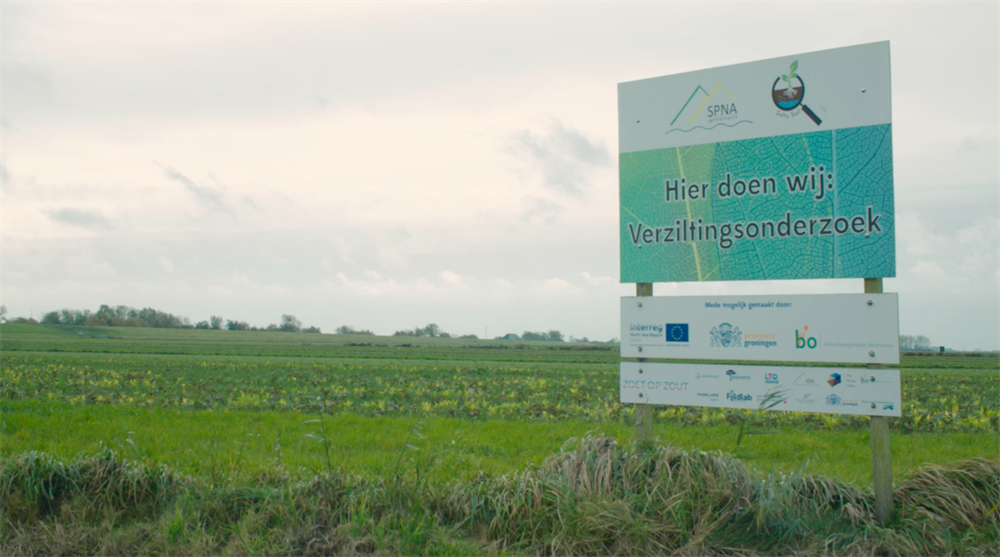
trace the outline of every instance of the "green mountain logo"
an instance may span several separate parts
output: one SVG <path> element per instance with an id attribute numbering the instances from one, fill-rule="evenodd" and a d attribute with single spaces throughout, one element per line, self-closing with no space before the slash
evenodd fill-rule
<path id="1" fill-rule="evenodd" d="M 681 126 L 694 124 L 697 117 L 704 113 L 710 118 L 725 117 L 729 119 L 737 117 L 739 102 L 722 83 L 717 83 L 710 92 L 700 85 L 696 87 L 670 123 L 671 126 L 677 126 L 679 121 Z"/>

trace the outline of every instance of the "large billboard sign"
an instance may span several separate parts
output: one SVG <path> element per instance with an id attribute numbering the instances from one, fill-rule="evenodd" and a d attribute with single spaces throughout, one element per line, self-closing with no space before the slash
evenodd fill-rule
<path id="1" fill-rule="evenodd" d="M 621 301 L 621 357 L 745 361 L 831 362 L 881 364 L 899 364 L 898 296 L 894 293 L 868 294 L 624 297 Z"/>
<path id="2" fill-rule="evenodd" d="M 885 369 L 797 367 L 740 365 L 673 364 L 642 362 L 621 362 L 620 367 L 620 399 L 623 403 L 753 409 L 896 417 L 901 416 L 901 397 L 900 374 L 898 369 Z"/>
<path id="3" fill-rule="evenodd" d="M 618 84 L 621 282 L 639 282 L 895 277 L 895 251 L 889 43 L 880 42 Z"/>

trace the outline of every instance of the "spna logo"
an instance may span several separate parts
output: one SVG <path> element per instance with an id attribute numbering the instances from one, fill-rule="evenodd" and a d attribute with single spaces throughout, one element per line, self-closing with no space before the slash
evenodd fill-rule
<path id="1" fill-rule="evenodd" d="M 765 383 L 772 384 L 776 384 L 779 382 L 777 373 L 766 373 L 765 376 Z"/>
<path id="2" fill-rule="evenodd" d="M 805 349 L 803 348 L 815 349 L 818 343 L 816 337 L 810 337 L 804 336 L 808 333 L 809 329 L 808 325 L 803 327 L 803 331 L 801 335 L 799 330 L 795 329 L 795 345 L 797 349 Z"/>
<path id="3" fill-rule="evenodd" d="M 666 333 L 665 337 L 667 342 L 689 342 L 689 325 L 687 324 L 669 323 L 665 325 Z"/>
<path id="4" fill-rule="evenodd" d="M 883 406 L 883 410 L 894 410 L 894 405 L 892 404 L 886 404 Z"/>
<path id="5" fill-rule="evenodd" d="M 686 133 L 698 129 L 709 130 L 720 125 L 732 127 L 745 123 L 753 123 L 748 120 L 739 120 L 738 106 L 740 103 L 722 83 L 717 83 L 709 91 L 700 85 L 696 86 L 670 122 L 671 129 L 667 133 L 675 131 Z"/>

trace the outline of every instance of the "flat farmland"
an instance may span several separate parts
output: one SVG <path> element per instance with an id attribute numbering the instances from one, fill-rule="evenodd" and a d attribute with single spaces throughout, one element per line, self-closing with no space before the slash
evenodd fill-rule
<path id="1" fill-rule="evenodd" d="M 113 451 L 117 458 L 147 466 L 165 466 L 209 489 L 255 489 L 284 482 L 308 482 L 327 474 L 347 474 L 366 482 L 417 478 L 439 488 L 459 482 L 499 481 L 538 469 L 595 439 L 608 439 L 625 448 L 632 442 L 632 408 L 618 402 L 618 348 L 609 345 L 248 332 L 2 325 L 0 369 L 0 456 L 7 465 L 37 454 L 64 464 Z M 815 474 L 863 491 L 872 483 L 867 418 L 784 412 L 762 412 L 690 407 L 665 407 L 655 410 L 657 449 L 716 455 L 739 463 L 752 476 Z M 997 355 L 931 354 L 903 356 L 903 417 L 891 419 L 894 479 L 900 485 L 924 467 L 974 459 L 996 463 L 1000 433 L 1000 386 Z M 465 538 L 446 546 L 479 553 L 484 549 Z M 401 551 L 401 546 L 376 546 L 376 550 Z M 531 545 L 507 544 L 532 554 Z"/>
<path id="2" fill-rule="evenodd" d="M 46 406 L 62 408 L 57 414 L 94 420 L 124 412 L 143 417 L 185 446 L 171 420 L 220 421 L 228 426 L 268 416 L 288 425 L 306 420 L 303 415 L 321 414 L 354 420 L 362 431 L 369 431 L 365 419 L 379 419 L 379 423 L 448 420 L 472 443 L 486 424 L 525 429 L 541 427 L 573 437 L 596 428 L 623 438 L 631 436 L 632 409 L 618 401 L 617 346 L 555 343 L 188 330 L 4 326 L 0 390 L 4 413 L 2 455 L 59 447 L 63 457 L 96 448 L 102 441 L 116 447 L 123 428 L 96 427 L 79 436 L 60 438 L 65 428 L 44 429 L 49 419 L 30 419 L 46 414 Z M 903 417 L 890 421 L 898 445 L 918 434 L 939 434 L 923 454 L 929 463 L 995 453 L 1000 421 L 1000 386 L 997 356 L 935 355 L 903 357 Z M 654 412 L 663 441 L 705 438 L 703 449 L 748 450 L 753 444 L 734 446 L 740 422 L 766 445 L 780 444 L 778 434 L 824 439 L 829 432 L 866 434 L 866 417 L 690 407 L 660 407 Z M 763 460 L 760 465 L 794 470 L 812 455 L 795 454 L 779 463 Z M 309 443 L 300 427 L 284 433 L 284 443 L 298 449 Z M 246 426 L 263 442 L 277 443 L 282 430 Z M 937 450 L 949 434 L 976 453 Z M 846 479 L 864 484 L 868 475 L 864 461 Z M 566 440 L 557 437 L 536 456 L 539 461 Z M 229 454 L 236 444 L 219 440 Z M 144 442 L 155 445 L 158 436 L 151 433 Z"/>

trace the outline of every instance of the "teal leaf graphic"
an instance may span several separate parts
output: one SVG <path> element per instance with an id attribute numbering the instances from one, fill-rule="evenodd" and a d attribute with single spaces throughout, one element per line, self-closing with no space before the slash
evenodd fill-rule
<path id="1" fill-rule="evenodd" d="M 796 72 L 798 65 L 798 61 L 796 60 L 791 63 L 790 68 L 790 73 L 793 74 Z"/>
<path id="2" fill-rule="evenodd" d="M 789 83 L 790 84 L 789 76 L 783 74 L 781 77 L 782 80 Z"/>

